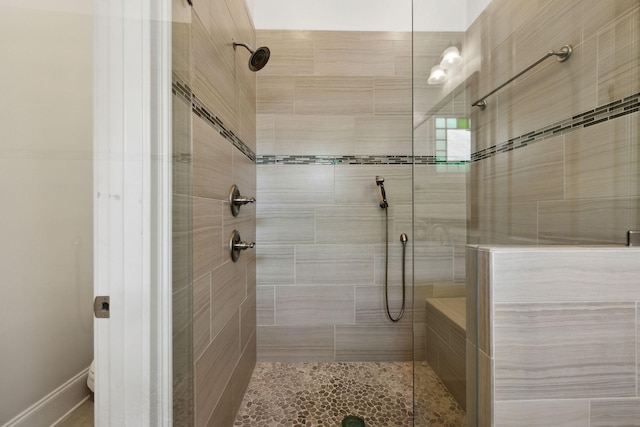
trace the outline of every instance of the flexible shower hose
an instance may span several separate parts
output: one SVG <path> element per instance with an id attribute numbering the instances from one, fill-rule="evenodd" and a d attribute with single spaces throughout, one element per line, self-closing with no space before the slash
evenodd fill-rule
<path id="1" fill-rule="evenodd" d="M 394 318 L 390 312 L 388 294 L 388 273 L 389 257 L 388 255 L 389 249 L 388 228 L 389 230 L 388 217 L 388 209 L 385 208 L 385 258 L 385 276 L 384 280 L 386 313 L 389 319 L 393 322 L 398 322 L 403 317 L 405 306 L 405 275 L 406 243 L 406 239 L 401 239 L 402 243 L 402 304 L 400 312 L 398 316 Z"/>

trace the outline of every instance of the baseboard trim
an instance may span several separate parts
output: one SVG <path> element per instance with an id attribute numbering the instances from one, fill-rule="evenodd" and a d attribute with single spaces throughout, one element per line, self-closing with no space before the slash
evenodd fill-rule
<path id="1" fill-rule="evenodd" d="M 86 368 L 46 396 L 2 426 L 3 427 L 22 427 L 45 426 L 51 426 L 56 424 L 72 410 L 89 397 L 90 391 L 86 385 L 86 381 L 88 376 L 89 368 Z"/>

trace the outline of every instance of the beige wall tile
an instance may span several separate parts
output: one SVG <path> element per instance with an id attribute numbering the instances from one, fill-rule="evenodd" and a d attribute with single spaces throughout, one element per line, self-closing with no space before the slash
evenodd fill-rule
<path id="1" fill-rule="evenodd" d="M 256 290 L 253 290 L 245 299 L 240 306 L 240 344 L 243 351 L 248 344 L 251 337 L 255 335 L 257 319 L 257 313 Z"/>
<path id="2" fill-rule="evenodd" d="M 259 204 L 314 204 L 318 202 L 325 204 L 333 204 L 334 196 L 334 167 L 323 165 L 288 165 L 284 166 L 257 166 L 257 190 L 260 200 Z"/>
<path id="3" fill-rule="evenodd" d="M 336 361 L 403 361 L 412 360 L 412 332 L 411 328 L 399 326 L 336 326 Z"/>
<path id="4" fill-rule="evenodd" d="M 354 154 L 359 155 L 411 155 L 411 115 L 377 115 L 375 116 L 360 116 L 355 118 L 355 131 Z"/>
<path id="5" fill-rule="evenodd" d="M 608 199 L 593 199 L 566 201 L 556 201 L 540 202 L 538 216 L 539 238 L 541 243 L 588 244 L 626 244 L 626 231 L 631 229 L 638 224 L 633 219 L 638 206 L 638 199 Z"/>
<path id="6" fill-rule="evenodd" d="M 484 196 L 496 202 L 505 202 L 547 200 L 561 200 L 564 195 L 563 187 L 564 181 L 563 172 L 564 160 L 563 137 L 555 137 L 530 146 L 489 158 L 485 167 L 484 184 Z"/>
<path id="7" fill-rule="evenodd" d="M 381 176 L 385 179 L 384 185 L 390 207 L 394 207 L 402 203 L 411 203 L 412 198 L 411 189 L 411 168 L 406 165 L 337 165 L 335 169 L 335 203 L 341 205 L 349 205 L 353 204 L 375 206 L 380 210 L 381 192 L 375 181 L 376 176 Z M 323 200 L 321 204 L 327 204 Z"/>
<path id="8" fill-rule="evenodd" d="M 395 76 L 395 45 L 393 41 L 368 39 L 363 41 L 327 40 L 316 40 L 314 54 L 315 73 L 321 75 L 360 76 Z"/>
<path id="9" fill-rule="evenodd" d="M 414 202 L 421 204 L 458 204 L 466 202 L 466 172 L 460 171 L 457 165 L 447 165 L 444 167 L 438 167 L 439 165 L 414 165 Z"/>
<path id="10" fill-rule="evenodd" d="M 197 279 L 208 273 L 223 262 L 222 239 L 222 203 L 218 201 L 196 197 L 193 200 L 193 277 Z"/>
<path id="11" fill-rule="evenodd" d="M 210 343 L 211 337 L 210 329 L 211 325 L 210 316 L 211 318 L 210 301 L 211 275 L 207 274 L 194 282 L 193 291 L 193 333 L 194 359 L 197 360 Z"/>
<path id="12" fill-rule="evenodd" d="M 294 246 L 290 245 L 283 245 L 273 246 L 264 244 L 260 244 L 256 249 L 257 259 L 257 280 L 259 285 L 274 284 L 290 284 L 294 283 L 294 269 L 295 257 Z"/>
<path id="13" fill-rule="evenodd" d="M 334 325 L 325 326 L 259 326 L 257 333 L 257 360 L 261 362 L 329 362 L 334 361 Z"/>
<path id="14" fill-rule="evenodd" d="M 193 271 L 192 266 L 192 259 L 193 255 L 192 246 L 192 229 L 193 225 L 192 208 L 192 198 L 188 196 L 183 196 L 174 194 L 172 198 L 172 287 L 174 292 L 191 284 Z"/>
<path id="15" fill-rule="evenodd" d="M 235 84 L 235 76 L 233 72 L 224 61 L 218 59 L 233 54 L 233 49 L 229 40 L 229 45 L 216 46 L 212 42 L 208 32 L 198 18 L 194 16 L 192 28 L 192 56 L 194 64 L 193 90 L 197 97 L 229 127 L 237 132 L 239 127 L 237 86 Z"/>
<path id="16" fill-rule="evenodd" d="M 479 249 L 476 262 L 478 286 L 477 291 L 477 319 L 478 349 L 490 357 L 494 357 L 494 329 L 495 325 L 494 320 L 494 284 L 492 280 L 493 268 L 491 253 Z"/>
<path id="17" fill-rule="evenodd" d="M 466 427 L 478 427 L 479 425 L 476 421 L 478 416 L 477 413 L 478 394 L 477 390 L 477 359 L 476 354 L 477 348 L 467 338 L 466 343 L 466 353 L 471 356 L 466 358 L 466 414 L 467 422 Z"/>
<path id="18" fill-rule="evenodd" d="M 246 273 L 235 263 L 230 260 L 212 272 L 211 293 L 211 337 L 214 338 L 227 323 L 230 318 L 238 313 L 240 307 L 246 296 Z"/>
<path id="19" fill-rule="evenodd" d="M 415 283 L 444 282 L 449 282 L 453 281 L 453 247 L 444 245 L 434 245 L 414 244 L 414 279 Z"/>
<path id="20" fill-rule="evenodd" d="M 325 244 L 323 245 L 302 245 L 296 247 L 296 284 L 348 284 L 365 285 L 373 283 L 374 275 L 374 250 L 373 245 L 367 245 Z"/>
<path id="21" fill-rule="evenodd" d="M 256 291 L 256 301 L 257 323 L 258 326 L 266 326 L 275 324 L 275 286 L 257 286 Z"/>
<path id="22" fill-rule="evenodd" d="M 227 200 L 232 179 L 232 145 L 202 119 L 192 113 L 193 131 L 193 194 L 198 197 L 204 197 Z"/>
<path id="23" fill-rule="evenodd" d="M 367 77 L 296 77 L 295 82 L 295 114 L 317 114 L 334 115 L 338 114 L 361 115 L 372 114 L 374 101 L 374 86 L 373 78 Z"/>
<path id="24" fill-rule="evenodd" d="M 403 270 L 402 269 L 403 251 L 399 239 L 399 234 L 392 235 L 390 230 L 389 242 L 387 279 L 389 284 L 401 286 Z M 387 265 L 385 255 L 385 243 L 380 243 L 375 246 L 375 284 L 383 286 L 385 278 L 385 269 Z M 405 278 L 405 284 L 411 287 L 413 274 L 412 243 L 409 242 L 404 252 L 405 262 L 404 270 Z M 421 282 L 416 285 L 423 285 L 427 282 Z"/>
<path id="25" fill-rule="evenodd" d="M 239 329 L 239 317 L 237 312 L 229 320 L 203 354 L 201 358 L 195 363 L 195 416 L 196 426 L 205 426 L 223 393 L 226 384 L 232 373 L 240 354 L 239 341 L 240 336 Z"/>
<path id="26" fill-rule="evenodd" d="M 559 399 L 636 396 L 635 304 L 623 303 L 591 303 L 569 304 L 547 303 L 539 304 L 524 303 L 520 304 L 495 304 L 495 400 Z"/>
<path id="27" fill-rule="evenodd" d="M 355 319 L 354 286 L 275 286 L 275 325 L 282 326 L 330 325 L 337 324 L 353 324 Z"/>
<path id="28" fill-rule="evenodd" d="M 256 193 L 256 168 L 255 163 L 239 150 L 234 147 L 232 151 L 232 181 L 239 187 L 241 194 L 250 197 L 255 197 Z M 251 206 L 244 205 L 241 211 L 244 215 L 246 215 L 245 211 L 251 210 Z M 227 201 L 228 199 L 228 192 L 227 194 Z"/>
<path id="29" fill-rule="evenodd" d="M 384 231 L 385 221 L 384 210 L 377 206 L 372 205 L 366 206 L 350 205 L 352 206 L 319 206 L 315 208 L 316 236 L 316 242 L 320 244 L 324 243 L 335 244 L 346 242 L 357 244 L 371 244 L 384 242 Z M 392 231 L 393 222 L 389 223 Z"/>
<path id="30" fill-rule="evenodd" d="M 640 426 L 640 399 L 630 399 L 592 400 L 590 407 L 590 427 L 619 426 Z"/>
<path id="31" fill-rule="evenodd" d="M 635 172 L 632 168 L 633 158 L 629 156 L 631 140 L 629 138 L 629 121 L 627 116 L 610 121 L 565 135 L 565 177 L 566 199 L 604 198 L 623 197 L 629 195 L 629 185 L 632 178 L 631 174 Z"/>
<path id="32" fill-rule="evenodd" d="M 478 363 L 478 383 L 477 390 L 478 426 L 483 427 L 487 427 L 494 426 L 494 405 L 495 399 L 494 374 L 494 360 L 483 352 L 479 350 L 477 359 Z"/>
<path id="33" fill-rule="evenodd" d="M 375 98 L 374 111 L 376 115 L 396 115 L 407 116 L 412 114 L 412 79 L 409 77 L 376 77 L 374 81 Z M 379 55 L 380 51 L 375 54 Z"/>
<path id="34" fill-rule="evenodd" d="M 569 247 L 565 249 L 550 248 L 546 250 L 541 248 L 531 252 L 526 250 L 514 252 L 493 252 L 492 285 L 495 302 L 503 302 L 588 301 L 636 301 L 640 296 L 640 289 L 636 287 L 637 278 L 640 273 L 640 251 L 627 248 L 585 249 Z"/>
<path id="35" fill-rule="evenodd" d="M 355 142 L 355 117 L 347 116 L 317 115 L 275 115 L 274 138 L 273 143 L 262 148 L 264 152 L 269 154 L 298 155 L 353 155 Z"/>
<path id="36" fill-rule="evenodd" d="M 390 320 L 387 316 L 385 301 L 385 293 L 384 286 L 355 286 L 355 321 L 356 325 L 389 325 Z M 390 285 L 388 291 L 389 309 L 393 317 L 397 318 L 401 310 L 402 304 L 402 287 L 398 283 L 392 286 Z M 405 291 L 405 313 L 402 319 L 396 324 L 408 326 L 412 324 L 412 319 L 417 323 L 419 322 L 412 317 L 411 289 L 410 284 L 407 284 Z M 424 309 L 422 309 L 422 323 L 424 322 Z"/>
<path id="37" fill-rule="evenodd" d="M 268 205 L 260 204 L 257 208 L 257 239 L 260 243 L 269 244 L 285 244 L 316 243 L 316 218 L 315 211 L 312 207 L 287 205 Z"/>
<path id="38" fill-rule="evenodd" d="M 257 114 L 294 114 L 294 79 L 289 76 L 274 76 L 258 74 L 257 79 L 258 88 L 257 97 Z"/>
<path id="39" fill-rule="evenodd" d="M 448 346 L 443 346 L 440 350 L 440 368 L 439 377 L 446 386 L 449 391 L 464 410 L 466 407 L 466 358 L 457 354 Z"/>
<path id="40" fill-rule="evenodd" d="M 516 202 L 514 203 L 503 203 L 481 204 L 476 207 L 478 214 L 478 226 L 477 242 L 485 244 L 511 244 L 518 245 L 527 244 L 529 245 L 538 243 L 539 224 L 538 207 L 543 203 L 531 202 Z"/>
<path id="41" fill-rule="evenodd" d="M 172 171 L 172 180 L 173 186 L 172 190 L 174 194 L 190 195 L 192 182 L 191 143 L 191 106 L 173 94 L 172 99 L 172 152 L 173 156 Z"/>
<path id="42" fill-rule="evenodd" d="M 497 401 L 495 404 L 495 427 L 511 427 L 516 425 L 524 427 L 545 427 L 550 426 L 583 427 L 589 425 L 589 400 L 585 399 L 577 400 L 565 400 L 533 401 Z"/>
<path id="43" fill-rule="evenodd" d="M 250 340 L 249 344 L 241 356 L 227 383 L 223 393 L 212 415 L 207 424 L 208 427 L 214 427 L 227 425 L 231 425 L 234 421 L 239 408 L 241 404 L 252 373 L 256 362 L 256 358 L 255 333 Z"/>
<path id="44" fill-rule="evenodd" d="M 476 247 L 468 246 L 467 245 L 465 253 L 466 268 L 467 272 L 465 285 L 467 302 L 466 307 L 466 329 L 467 339 L 471 345 L 477 346 L 477 324 L 478 314 L 477 305 L 478 291 L 477 256 L 478 256 Z"/>
<path id="45" fill-rule="evenodd" d="M 303 39 L 294 39 L 287 36 L 289 32 L 285 32 L 285 37 L 281 36 L 279 30 L 277 35 L 272 35 L 273 31 L 258 30 L 258 44 L 268 46 L 271 52 L 271 56 L 267 67 L 261 70 L 261 74 L 274 75 L 307 75 L 314 74 L 314 45 L 313 40 Z"/>
<path id="46" fill-rule="evenodd" d="M 637 26 L 640 22 L 640 8 L 636 8 L 632 13 L 622 16 L 614 22 L 611 28 L 598 33 L 598 103 L 602 105 L 640 91 L 640 73 L 638 69 L 640 62 L 640 56 L 637 51 L 640 46 L 640 30 Z"/>

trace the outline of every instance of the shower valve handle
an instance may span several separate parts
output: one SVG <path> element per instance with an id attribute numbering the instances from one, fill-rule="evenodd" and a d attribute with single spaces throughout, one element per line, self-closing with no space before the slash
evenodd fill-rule
<path id="1" fill-rule="evenodd" d="M 256 199 L 253 197 L 249 198 L 244 196 L 239 196 L 241 197 L 235 198 L 233 199 L 233 203 L 237 205 L 243 205 L 256 202 Z"/>
<path id="2" fill-rule="evenodd" d="M 229 244 L 229 248 L 231 257 L 234 263 L 239 259 L 240 255 L 240 251 L 246 250 L 255 247 L 255 242 L 248 243 L 243 241 L 242 240 L 238 231 L 234 229 L 230 237 Z"/>
<path id="3" fill-rule="evenodd" d="M 244 250 L 256 247 L 255 246 L 255 242 L 248 243 L 243 241 L 242 241 L 238 243 L 234 243 L 233 246 L 234 249 L 243 250 Z"/>
<path id="4" fill-rule="evenodd" d="M 238 186 L 234 184 L 231 187 L 229 197 L 229 203 L 232 214 L 235 218 L 239 213 L 240 207 L 247 204 L 256 202 L 256 199 L 253 197 L 249 198 L 241 195 Z"/>

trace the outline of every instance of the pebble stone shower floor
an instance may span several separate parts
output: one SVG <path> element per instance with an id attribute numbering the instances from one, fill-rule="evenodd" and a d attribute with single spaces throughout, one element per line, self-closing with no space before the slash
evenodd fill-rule
<path id="1" fill-rule="evenodd" d="M 367 427 L 413 427 L 412 378 L 412 362 L 368 362 L 363 363 L 258 363 L 256 367 L 235 421 L 235 426 L 252 427 L 306 427 L 311 426 L 340 427 L 343 418 L 348 415 L 355 415 L 364 419 Z M 416 376 L 420 379 L 416 383 L 416 427 L 438 426 L 453 427 L 462 427 L 466 425 L 464 410 L 457 403 L 426 362 L 416 363 Z"/>

